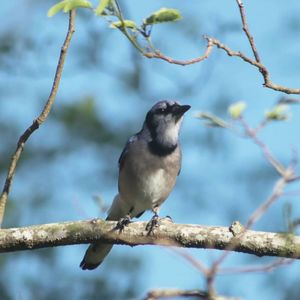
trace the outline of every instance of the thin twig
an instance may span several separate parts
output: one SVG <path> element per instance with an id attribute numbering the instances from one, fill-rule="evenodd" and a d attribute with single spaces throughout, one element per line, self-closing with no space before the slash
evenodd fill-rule
<path id="1" fill-rule="evenodd" d="M 268 209 L 283 193 L 283 191 L 286 186 L 288 182 L 288 181 L 285 177 L 281 177 L 276 183 L 273 189 L 273 191 L 269 198 L 258 207 L 252 214 L 248 220 L 246 224 L 245 229 L 247 229 L 251 228 L 254 223 L 258 221 L 261 217 Z"/>
<path id="2" fill-rule="evenodd" d="M 246 62 L 256 67 L 262 75 L 264 80 L 264 86 L 271 89 L 289 94 L 300 94 L 300 88 L 291 88 L 276 84 L 271 81 L 269 72 L 266 67 L 262 64 L 260 60 L 255 60 L 250 58 L 241 52 L 232 50 L 227 46 L 216 39 L 208 36 L 203 36 L 207 40 L 207 44 L 205 52 L 203 55 L 192 59 L 184 60 L 177 60 L 165 55 L 158 51 L 150 52 L 140 51 L 142 55 L 148 58 L 154 58 L 163 60 L 169 63 L 178 65 L 185 66 L 197 63 L 202 61 L 208 58 L 212 52 L 213 46 L 215 46 L 220 49 L 224 50 L 227 54 L 229 56 L 239 57 Z M 255 47 L 255 51 L 257 51 Z"/>
<path id="3" fill-rule="evenodd" d="M 285 168 L 272 154 L 268 147 L 258 138 L 257 134 L 257 130 L 254 130 L 251 128 L 249 126 L 242 116 L 239 120 L 245 131 L 246 135 L 252 139 L 254 143 L 258 145 L 261 149 L 266 158 L 279 174 L 281 176 L 283 176 L 285 172 Z"/>
<path id="4" fill-rule="evenodd" d="M 166 248 L 171 250 L 181 256 L 199 271 L 203 273 L 206 276 L 208 276 L 208 268 L 197 259 L 192 256 L 192 255 L 188 253 L 186 249 L 182 249 L 173 247 L 169 248 Z"/>
<path id="5" fill-rule="evenodd" d="M 262 128 L 263 130 L 269 122 L 270 121 L 266 118 L 264 118 L 254 130 L 253 130 L 256 136 L 261 130 L 262 132 Z"/>
<path id="6" fill-rule="evenodd" d="M 211 273 L 211 277 L 215 277 L 219 270 L 221 265 L 231 252 L 228 251 L 233 251 L 238 243 L 239 243 L 241 238 L 243 238 L 247 231 L 252 227 L 254 223 L 258 221 L 261 217 L 276 200 L 283 194 L 283 190 L 290 181 L 294 173 L 288 168 L 283 176 L 277 181 L 269 198 L 256 209 L 252 214 L 249 219 L 241 233 L 237 235 L 230 245 L 224 250 L 226 250 L 213 264 L 210 271 Z"/>
<path id="7" fill-rule="evenodd" d="M 132 36 L 125 25 L 125 21 L 117 1 L 114 1 L 116 17 L 119 19 L 122 25 L 119 29 L 142 55 L 148 58 L 154 58 L 163 60 L 171 64 L 185 66 L 197 63 L 203 61 L 209 57 L 214 46 L 224 50 L 229 56 L 239 57 L 246 62 L 256 67 L 262 75 L 264 80 L 263 85 L 268 88 L 288 94 L 300 94 L 300 88 L 291 88 L 276 84 L 271 81 L 269 71 L 262 63 L 252 35 L 250 33 L 242 0 L 236 0 L 239 8 L 244 31 L 250 44 L 255 59 L 251 59 L 241 52 L 232 50 L 215 38 L 204 36 L 207 41 L 207 46 L 204 54 L 195 58 L 184 60 L 177 60 L 163 54 L 161 52 L 154 48 L 149 36 L 146 39 L 149 47 L 144 47 L 139 44 L 136 38 L 137 33 L 144 34 L 140 33 L 143 31 L 137 31 L 136 35 Z"/>
<path id="8" fill-rule="evenodd" d="M 117 0 L 111 2 L 114 7 L 114 10 L 116 14 L 116 16 L 120 21 L 122 25 L 119 29 L 127 38 L 132 44 L 140 53 L 144 54 L 144 49 L 140 46 L 136 40 L 136 38 L 129 33 L 127 28 L 125 25 L 125 20 L 123 16 L 122 11 L 119 4 Z"/>
<path id="9" fill-rule="evenodd" d="M 240 14 L 243 26 L 243 29 L 248 39 L 255 58 L 258 63 L 260 63 L 261 62 L 260 57 L 257 50 L 256 46 L 254 42 L 254 39 L 249 30 L 248 24 L 246 18 L 245 10 L 244 9 L 244 5 L 242 1 L 243 0 L 236 0 L 237 3 L 240 11 Z"/>
<path id="10" fill-rule="evenodd" d="M 264 272 L 269 272 L 274 270 L 275 268 L 280 267 L 286 265 L 292 264 L 296 260 L 283 258 L 279 258 L 268 264 L 258 266 L 240 267 L 228 268 L 224 268 L 219 270 L 218 274 L 222 275 L 223 274 L 228 274 L 245 273 Z"/>
<path id="11" fill-rule="evenodd" d="M 295 176 L 289 179 L 289 182 L 292 182 L 300 180 L 300 175 L 296 175 L 298 176 Z"/>
<path id="12" fill-rule="evenodd" d="M 286 168 L 274 157 L 267 146 L 259 139 L 257 135 L 258 131 L 265 126 L 267 121 L 262 121 L 259 127 L 255 130 L 251 128 L 247 123 L 242 116 L 239 119 L 239 120 L 244 129 L 246 135 L 252 139 L 254 143 L 260 147 L 264 154 L 266 158 L 270 163 L 277 171 L 281 177 L 277 181 L 270 196 L 256 209 L 250 217 L 245 227 L 241 229 L 239 233 L 234 234 L 234 238 L 231 243 L 225 250 L 226 250 L 218 259 L 214 261 L 211 267 L 208 272 L 208 276 L 206 276 L 207 288 L 210 294 L 212 293 L 214 288 L 214 283 L 216 276 L 220 271 L 220 267 L 221 265 L 229 255 L 231 250 L 232 252 L 245 234 L 253 225 L 256 222 L 264 215 L 271 205 L 281 197 L 287 184 L 295 180 L 300 179 L 300 177 L 295 176 L 295 169 L 298 161 L 297 158 L 297 154 L 294 150 L 293 153 L 292 160 L 289 166 Z M 274 264 L 265 267 L 266 270 L 270 270 L 280 265 L 286 263 L 281 260 L 273 263 Z M 257 269 L 252 269 L 253 271 L 257 271 Z M 246 270 L 249 272 L 251 270 Z"/>
<path id="13" fill-rule="evenodd" d="M 16 170 L 17 165 L 23 150 L 26 142 L 33 132 L 39 128 L 39 126 L 43 124 L 47 118 L 51 110 L 55 100 L 59 85 L 66 55 L 69 46 L 71 41 L 72 36 L 75 30 L 74 28 L 75 14 L 76 14 L 75 10 L 71 10 L 69 14 L 69 22 L 67 34 L 61 50 L 59 59 L 53 83 L 51 91 L 48 99 L 41 113 L 25 131 L 20 137 L 18 141 L 16 150 L 12 157 L 3 189 L 0 198 L 0 228 L 4 219 L 5 208 L 12 183 Z"/>
<path id="14" fill-rule="evenodd" d="M 227 54 L 228 56 L 232 56 L 239 57 L 246 62 L 256 67 L 262 75 L 264 80 L 264 84 L 263 85 L 268 88 L 288 94 L 300 94 L 300 89 L 298 88 L 291 88 L 276 84 L 271 81 L 270 77 L 269 72 L 265 66 L 262 63 L 252 59 L 246 56 L 246 55 L 239 51 L 234 51 L 232 50 L 227 46 L 222 43 L 218 40 L 214 38 L 206 36 L 205 35 L 205 39 L 207 39 L 207 41 L 211 41 L 214 45 L 220 49 L 224 50 Z"/>
<path id="15" fill-rule="evenodd" d="M 148 58 L 155 58 L 167 61 L 169 63 L 178 65 L 185 66 L 197 63 L 202 61 L 208 58 L 212 51 L 213 47 L 213 43 L 211 40 L 207 40 L 207 44 L 206 49 L 204 54 L 198 57 L 192 59 L 186 60 L 177 60 L 167 56 L 158 51 L 153 52 L 149 52 L 143 53 L 144 56 Z"/>

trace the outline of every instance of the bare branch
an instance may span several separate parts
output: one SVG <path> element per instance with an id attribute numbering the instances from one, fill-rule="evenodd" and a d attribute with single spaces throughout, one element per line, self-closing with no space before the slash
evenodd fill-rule
<path id="1" fill-rule="evenodd" d="M 155 48 L 148 35 L 144 34 L 143 29 L 139 30 L 132 35 L 125 25 L 125 21 L 123 17 L 117 1 L 113 2 L 116 4 L 115 11 L 115 15 L 120 21 L 122 25 L 119 29 L 127 38 L 134 47 L 144 56 L 148 58 L 154 58 L 163 60 L 169 63 L 184 66 L 194 64 L 203 61 L 209 57 L 214 46 L 224 50 L 229 56 L 234 56 L 239 57 L 248 63 L 256 67 L 262 75 L 264 80 L 264 86 L 271 89 L 289 94 L 300 94 L 300 88 L 291 88 L 276 84 L 271 81 L 269 71 L 262 63 L 253 37 L 250 32 L 246 17 L 244 6 L 242 0 L 236 0 L 239 8 L 243 28 L 251 47 L 255 59 L 251 59 L 241 52 L 237 52 L 232 50 L 228 47 L 212 37 L 204 36 L 207 41 L 207 46 L 204 54 L 195 58 L 184 60 L 177 60 L 163 54 Z M 147 47 L 140 45 L 136 38 L 138 33 L 140 34 L 146 39 Z"/>
<path id="2" fill-rule="evenodd" d="M 177 60 L 170 57 L 164 55 L 160 52 L 159 51 L 151 52 L 144 52 L 143 55 L 148 58 L 155 58 L 164 60 L 168 62 L 168 63 L 175 64 L 183 66 L 185 66 L 197 63 L 202 61 L 208 58 L 211 53 L 213 48 L 213 44 L 211 40 L 207 40 L 207 44 L 205 53 L 203 55 L 196 58 L 191 59 L 187 60 Z"/>
<path id="3" fill-rule="evenodd" d="M 288 181 L 283 177 L 276 182 L 276 183 L 272 192 L 272 193 L 269 198 L 258 207 L 250 217 L 247 223 L 245 228 L 248 229 L 256 222 L 261 218 L 272 204 L 283 194 L 283 191 L 286 186 Z"/>
<path id="4" fill-rule="evenodd" d="M 207 292 L 202 291 L 198 290 L 188 290 L 168 289 L 164 290 L 162 289 L 158 289 L 160 290 L 155 290 L 149 291 L 146 297 L 145 296 L 145 300 L 153 300 L 165 298 L 184 297 L 188 298 L 191 297 L 195 297 L 201 299 L 208 299 L 208 295 Z"/>
<path id="5" fill-rule="evenodd" d="M 7 252 L 77 244 L 83 244 L 98 241 L 108 243 L 130 245 L 130 246 L 145 245 L 178 246 L 176 247 L 217 249 L 222 250 L 227 249 L 235 240 L 235 246 L 233 251 L 253 254 L 259 256 L 274 256 L 300 259 L 300 236 L 295 236 L 288 233 L 277 233 L 254 231 L 246 230 L 241 237 L 236 238 L 228 227 L 176 224 L 162 220 L 160 225 L 150 236 L 145 229 L 147 224 L 146 222 L 135 222 L 130 224 L 121 232 L 115 229 L 117 222 L 107 221 L 100 220 L 55 223 L 18 228 L 4 229 L 0 230 L 0 253 Z"/>
<path id="6" fill-rule="evenodd" d="M 258 266 L 254 266 L 252 265 L 248 267 L 242 267 L 224 268 L 219 270 L 218 274 L 230 274 L 243 273 L 266 272 L 270 272 L 279 267 L 292 264 L 295 260 L 283 258 L 279 258 L 270 263 Z"/>
<path id="7" fill-rule="evenodd" d="M 254 212 L 250 217 L 245 227 L 240 229 L 236 232 L 229 227 L 235 237 L 232 241 L 230 245 L 228 245 L 226 249 L 227 251 L 222 254 L 213 264 L 210 270 L 211 277 L 214 278 L 216 275 L 222 263 L 223 263 L 230 253 L 230 251 L 234 251 L 235 247 L 240 243 L 240 239 L 243 239 L 244 236 L 255 222 L 259 219 L 276 200 L 281 196 L 286 185 L 287 181 L 285 177 L 281 177 L 276 183 L 271 194 L 266 201 L 261 204 Z M 287 232 L 287 236 L 289 235 Z M 234 222 L 237 223 L 239 222 Z"/>
<path id="8" fill-rule="evenodd" d="M 172 247 L 174 248 L 171 248 L 174 252 L 181 256 L 193 266 L 199 271 L 203 273 L 206 278 L 207 276 L 209 271 L 208 268 L 197 259 L 193 256 L 189 254 L 186 250 L 187 249 L 182 249 L 176 248 Z"/>
<path id="9" fill-rule="evenodd" d="M 288 94 L 300 94 L 300 89 L 298 88 L 290 88 L 280 85 L 273 83 L 270 78 L 269 72 L 265 66 L 262 63 L 252 59 L 248 57 L 244 54 L 242 52 L 236 51 L 231 50 L 230 48 L 222 43 L 218 40 L 214 38 L 206 36 L 205 35 L 205 39 L 210 40 L 213 44 L 219 48 L 224 50 L 227 54 L 227 55 L 232 56 L 239 57 L 246 62 L 256 67 L 262 75 L 264 80 L 264 84 L 263 85 L 268 88 Z"/>
<path id="10" fill-rule="evenodd" d="M 244 8 L 244 4 L 243 4 L 242 0 L 236 0 L 237 3 L 239 7 L 241 18 L 243 26 L 243 29 L 248 39 L 252 50 L 255 58 L 258 63 L 261 61 L 255 44 L 254 41 L 254 39 L 249 30 L 248 24 L 246 18 L 246 16 Z"/>
<path id="11" fill-rule="evenodd" d="M 242 116 L 239 120 L 245 131 L 246 135 L 252 139 L 254 143 L 260 147 L 264 155 L 269 162 L 275 169 L 279 174 L 280 176 L 284 176 L 285 172 L 286 172 L 285 168 L 272 154 L 268 147 L 258 138 L 257 134 L 258 130 L 257 129 L 255 130 L 251 129 Z M 263 124 L 265 123 L 260 123 Z M 265 125 L 260 125 L 263 126 Z"/>
<path id="12" fill-rule="evenodd" d="M 5 209 L 6 204 L 18 162 L 24 148 L 26 142 L 33 132 L 39 128 L 39 126 L 43 124 L 47 118 L 51 110 L 55 100 L 59 85 L 64 65 L 64 63 L 68 48 L 70 44 L 72 36 L 74 32 L 75 10 L 71 10 L 69 14 L 69 22 L 67 34 L 61 50 L 59 59 L 53 83 L 51 91 L 48 99 L 41 113 L 25 131 L 20 137 L 15 152 L 12 157 L 3 189 L 0 198 L 0 227 L 1 227 L 3 220 Z"/>
<path id="13" fill-rule="evenodd" d="M 264 86 L 271 89 L 289 94 L 300 94 L 300 88 L 291 88 L 276 84 L 271 81 L 269 72 L 265 66 L 261 62 L 258 53 L 254 44 L 252 49 L 256 54 L 256 59 L 258 58 L 260 60 L 255 60 L 248 57 L 240 51 L 233 51 L 227 46 L 216 39 L 208 36 L 203 36 L 207 41 L 206 49 L 204 54 L 198 57 L 186 60 L 177 60 L 165 55 L 158 51 L 150 52 L 140 51 L 142 55 L 148 58 L 154 58 L 163 60 L 169 63 L 178 65 L 185 66 L 197 63 L 202 61 L 208 58 L 212 52 L 214 46 L 225 51 L 229 56 L 233 56 L 238 57 L 250 64 L 256 67 L 262 75 L 264 80 Z"/>

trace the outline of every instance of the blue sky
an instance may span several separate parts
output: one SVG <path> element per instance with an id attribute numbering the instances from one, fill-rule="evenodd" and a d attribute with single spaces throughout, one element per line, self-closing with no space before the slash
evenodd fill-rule
<path id="1" fill-rule="evenodd" d="M 261 74 L 255 68 L 236 58 L 228 57 L 222 50 L 215 49 L 208 60 L 195 65 L 184 67 L 171 65 L 159 60 L 148 60 L 135 55 L 127 40 L 116 30 L 109 29 L 105 21 L 88 12 L 80 12 L 76 22 L 76 30 L 67 59 L 55 107 L 59 111 L 62 105 L 73 103 L 89 96 L 95 99 L 97 113 L 113 130 L 118 131 L 127 126 L 130 135 L 140 130 L 146 111 L 159 99 L 177 99 L 192 106 L 192 111 L 186 115 L 182 130 L 183 168 L 174 191 L 162 208 L 161 215 L 171 215 L 175 222 L 228 226 L 235 219 L 245 222 L 252 212 L 270 193 L 277 177 L 262 155 L 260 149 L 249 140 L 240 138 L 225 130 L 207 128 L 193 115 L 198 111 L 209 111 L 226 117 L 227 105 L 242 100 L 247 102 L 246 119 L 253 127 L 261 120 L 266 110 L 270 109 L 283 94 L 264 88 Z M 48 19 L 46 13 L 51 4 L 38 1 L 24 1 L 21 10 L 19 1 L 10 0 L 3 3 L 0 9 L 1 23 L 0 36 L 11 28 L 16 40 L 13 55 L 2 57 L 4 63 L 0 69 L 0 122 L 6 124 L 14 122 L 21 133 L 38 114 L 49 93 L 61 45 L 66 32 L 67 16 L 61 13 Z M 109 204 L 116 192 L 117 172 L 117 160 L 122 148 L 101 151 L 92 145 L 80 145 L 66 156 L 63 152 L 50 164 L 38 161 L 29 168 L 20 168 L 17 173 L 12 192 L 12 199 L 24 199 L 20 204 L 24 212 L 21 218 L 21 225 L 92 218 L 99 215 L 99 210 L 91 196 L 100 193 Z M 201 55 L 206 47 L 201 35 L 206 34 L 216 37 L 234 50 L 239 50 L 250 56 L 251 52 L 246 38 L 241 29 L 240 17 L 235 1 L 191 1 L 183 4 L 178 1 L 143 1 L 131 0 L 126 3 L 125 13 L 138 23 L 149 14 L 163 6 L 178 8 L 184 17 L 180 22 L 155 26 L 152 33 L 152 40 L 163 53 L 178 59 L 192 58 Z M 263 62 L 268 68 L 274 82 L 293 87 L 299 87 L 300 24 L 298 20 L 299 1 L 256 1 L 245 1 L 249 26 L 254 37 Z M 143 280 L 139 290 L 142 297 L 151 288 L 177 287 L 185 289 L 205 288 L 203 276 L 180 257 L 161 247 L 116 247 L 107 260 L 112 260 L 119 255 L 143 258 Z M 250 299 L 263 299 L 283 299 L 283 295 L 273 288 L 263 288 L 273 275 L 267 274 L 244 274 L 217 278 L 217 291 Z M 291 157 L 291 147 L 299 148 L 299 107 L 293 106 L 291 110 L 292 116 L 289 121 L 270 124 L 262 133 L 261 137 L 277 157 L 287 164 Z M 255 226 L 257 230 L 285 230 L 283 211 L 285 203 L 292 203 L 294 218 L 299 214 L 298 197 L 285 197 L 279 200 Z M 63 128 L 50 120 L 30 138 L 30 145 L 38 150 L 68 142 Z M 86 246 L 73 246 L 59 249 L 59 258 L 65 267 L 76 276 L 81 272 L 78 266 Z M 26 202 L 32 198 L 32 191 L 49 194 L 50 202 L 39 204 L 39 215 L 28 209 Z M 232 254 L 225 265 L 232 266 L 249 263 L 257 264 L 271 260 L 254 258 L 244 254 Z M 141 61 L 141 83 L 137 89 L 129 89 L 126 80 L 136 67 L 135 60 Z M 220 255 L 219 251 L 201 250 L 188 250 L 207 265 Z M 287 282 L 280 283 L 285 287 L 295 275 L 299 266 L 297 261 L 291 266 L 280 268 L 276 274 L 284 277 Z M 20 290 L 24 290 L 24 275 L 29 252 L 18 259 L 19 277 L 15 279 Z M 106 154 L 116 163 L 111 165 L 112 177 L 107 175 Z M 87 278 L 106 276 L 100 269 L 86 274 Z M 32 274 L 37 276 L 39 264 L 32 264 Z M 31 299 L 24 291 L 22 299 Z M 151 214 L 147 214 L 143 219 L 148 220 Z M 84 215 L 78 208 L 83 208 Z"/>

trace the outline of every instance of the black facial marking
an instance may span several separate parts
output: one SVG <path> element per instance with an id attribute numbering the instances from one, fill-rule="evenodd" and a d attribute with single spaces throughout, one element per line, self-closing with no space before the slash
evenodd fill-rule
<path id="1" fill-rule="evenodd" d="M 177 144 L 172 144 L 164 141 L 164 136 L 159 136 L 164 134 L 163 127 L 168 125 L 166 123 L 163 125 L 163 121 L 166 116 L 171 114 L 173 119 L 174 126 L 176 122 L 176 114 L 174 114 L 176 108 L 180 107 L 180 105 L 176 103 L 170 103 L 166 102 L 164 103 L 160 103 L 160 105 L 155 106 L 147 113 L 145 122 L 150 132 L 151 137 L 151 141 L 148 142 L 148 146 L 150 151 L 154 154 L 160 156 L 165 156 L 171 154 L 177 148 Z M 168 127 L 173 125 L 169 123 Z M 168 122 L 171 122 L 172 122 L 170 118 Z M 158 128 L 160 128 L 160 132 L 159 134 Z"/>
<path id="2" fill-rule="evenodd" d="M 175 151 L 178 145 L 167 145 L 159 143 L 155 140 L 153 140 L 147 144 L 151 153 L 160 156 L 166 156 L 170 154 Z"/>
<path id="3" fill-rule="evenodd" d="M 150 131 L 151 136 L 154 140 L 155 139 L 157 134 L 156 131 L 156 125 L 154 123 L 154 112 L 150 111 L 147 114 L 146 118 L 146 122 L 147 126 Z"/>

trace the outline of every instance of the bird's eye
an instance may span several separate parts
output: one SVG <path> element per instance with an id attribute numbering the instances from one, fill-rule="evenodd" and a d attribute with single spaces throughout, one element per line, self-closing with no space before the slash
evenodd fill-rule
<path id="1" fill-rule="evenodd" d="M 156 111 L 158 111 L 158 113 L 163 113 L 167 110 L 164 108 L 160 108 Z"/>

